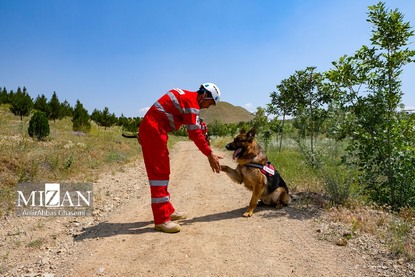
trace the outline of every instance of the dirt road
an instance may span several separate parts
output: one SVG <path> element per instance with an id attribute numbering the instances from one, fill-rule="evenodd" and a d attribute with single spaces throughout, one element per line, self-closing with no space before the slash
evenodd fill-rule
<path id="1" fill-rule="evenodd" d="M 189 219 L 182 221 L 182 232 L 175 234 L 166 234 L 154 231 L 149 203 L 149 191 L 143 165 L 138 164 L 136 169 L 131 169 L 102 181 L 101 187 L 107 182 L 124 183 L 131 187 L 129 200 L 122 204 L 111 213 L 106 221 L 83 229 L 75 238 L 74 248 L 70 258 L 56 266 L 55 274 L 62 276 L 249 276 L 370 276 L 359 264 L 360 258 L 345 248 L 317 239 L 312 213 L 292 207 L 288 207 L 281 210 L 261 206 L 252 218 L 243 218 L 242 215 L 248 203 L 250 194 L 243 186 L 234 183 L 224 174 L 214 174 L 209 167 L 207 159 L 197 149 L 192 142 L 179 142 L 170 154 L 172 172 L 170 186 L 171 200 L 176 209 L 188 212 Z M 224 164 L 232 165 L 230 154 L 224 152 Z M 115 196 L 122 199 L 125 193 Z"/>
<path id="2" fill-rule="evenodd" d="M 188 212 L 189 218 L 181 222 L 182 231 L 173 235 L 154 231 L 150 206 L 149 189 L 143 163 L 139 161 L 121 171 L 105 173 L 94 185 L 94 217 L 80 218 L 15 218 L 4 222 L 0 227 L 0 233 L 2 237 L 0 253 L 4 263 L 0 268 L 5 276 L 310 276 L 393 276 L 375 273 L 368 264 L 368 257 L 349 246 L 338 246 L 327 241 L 318 239 L 318 210 L 304 209 L 295 204 L 280 210 L 270 207 L 258 207 L 252 218 L 242 218 L 251 194 L 241 185 L 234 183 L 223 173 L 215 174 L 211 171 L 206 157 L 200 153 L 192 142 L 179 142 L 170 153 L 172 170 L 170 186 L 171 200 L 176 209 Z M 222 164 L 233 165 L 231 153 L 223 152 Z"/>

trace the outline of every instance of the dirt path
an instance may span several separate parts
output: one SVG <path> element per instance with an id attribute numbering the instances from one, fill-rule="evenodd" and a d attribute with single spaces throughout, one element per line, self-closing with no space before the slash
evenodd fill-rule
<path id="1" fill-rule="evenodd" d="M 67 259 L 62 259 L 62 263 L 56 266 L 55 274 L 64 276 L 320 276 L 370 276 L 359 264 L 359 257 L 351 253 L 348 248 L 338 246 L 316 239 L 312 214 L 292 207 L 276 210 L 272 208 L 260 207 L 251 219 L 241 217 L 251 194 L 242 186 L 231 182 L 225 174 L 214 174 L 210 169 L 206 158 L 196 148 L 192 142 L 179 142 L 171 154 L 171 166 L 172 170 L 170 190 L 172 202 L 178 210 L 189 212 L 190 218 L 182 222 L 182 232 L 175 234 L 166 234 L 154 231 L 149 203 L 149 189 L 146 184 L 146 178 L 142 164 L 138 164 L 136 170 L 132 169 L 115 176 L 116 183 L 127 182 L 131 187 L 129 200 L 113 211 L 106 221 L 83 229 L 75 238 L 74 248 Z M 225 158 L 222 163 L 232 165 L 231 158 Z"/>
<path id="2" fill-rule="evenodd" d="M 319 223 L 315 221 L 319 216 L 319 210 L 302 208 L 295 203 L 280 210 L 269 207 L 258 207 L 252 218 L 241 217 L 250 199 L 250 193 L 241 185 L 233 183 L 225 174 L 215 174 L 211 171 L 206 157 L 200 153 L 192 142 L 179 142 L 170 153 L 172 170 L 170 186 L 171 200 L 176 209 L 188 212 L 189 219 L 182 221 L 182 231 L 174 235 L 154 231 L 150 206 L 149 189 L 143 163 L 139 161 L 121 171 L 107 172 L 94 184 L 94 216 L 77 218 L 21 218 L 11 217 L 0 221 L 0 275 L 9 276 L 293 276 L 354 276 L 393 276 L 388 273 L 397 263 L 379 267 L 375 259 L 349 244 L 345 247 L 318 238 Z M 233 165 L 230 153 L 224 152 L 223 164 Z"/>

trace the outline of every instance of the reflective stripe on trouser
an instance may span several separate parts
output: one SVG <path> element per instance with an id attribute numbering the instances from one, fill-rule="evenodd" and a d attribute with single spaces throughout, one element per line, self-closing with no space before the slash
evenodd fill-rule
<path id="1" fill-rule="evenodd" d="M 170 195 L 168 191 L 169 177 L 170 173 L 169 154 L 167 146 L 167 133 L 160 129 L 156 120 L 143 120 L 140 126 L 140 140 L 142 148 L 143 157 L 150 185 L 151 197 L 151 205 L 155 224 L 160 224 L 170 220 L 170 215 L 175 211 L 170 201 Z"/>

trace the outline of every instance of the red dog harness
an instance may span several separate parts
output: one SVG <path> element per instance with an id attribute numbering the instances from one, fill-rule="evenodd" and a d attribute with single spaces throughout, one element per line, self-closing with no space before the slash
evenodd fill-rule
<path id="1" fill-rule="evenodd" d="M 256 168 L 260 169 L 260 170 L 264 175 L 269 176 L 273 176 L 275 173 L 275 169 L 273 165 L 268 161 L 266 165 L 259 164 L 255 163 L 251 163 L 245 164 L 245 166 L 250 167 Z"/>
<path id="2" fill-rule="evenodd" d="M 267 178 L 267 184 L 268 192 L 270 193 L 274 191 L 279 187 L 286 187 L 286 185 L 279 173 L 269 161 L 268 161 L 266 165 L 259 164 L 255 163 L 251 163 L 245 164 L 245 166 L 260 169 L 261 173 L 263 173 Z"/>

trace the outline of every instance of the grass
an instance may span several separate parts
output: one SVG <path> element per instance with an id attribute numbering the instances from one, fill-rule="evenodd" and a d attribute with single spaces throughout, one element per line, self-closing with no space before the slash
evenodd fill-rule
<path id="1" fill-rule="evenodd" d="M 40 248 L 44 243 L 45 242 L 44 239 L 40 238 L 35 240 L 34 240 L 28 243 L 27 246 L 28 248 L 32 248 L 33 250 L 33 248 L 40 249 Z"/>
<path id="2" fill-rule="evenodd" d="M 267 156 L 284 178 L 292 192 L 311 192 L 328 195 L 333 199 L 339 199 L 325 205 L 321 203 L 314 203 L 326 207 L 326 214 L 330 221 L 337 222 L 350 226 L 352 234 L 348 239 L 360 233 L 368 233 L 376 236 L 388 247 L 392 254 L 405 257 L 409 260 L 415 260 L 415 212 L 411 209 L 402 209 L 399 213 L 395 213 L 386 207 L 380 207 L 366 203 L 359 198 L 358 190 L 352 182 L 351 176 L 358 173 L 339 167 L 339 160 L 343 152 L 344 146 L 325 139 L 317 141 L 316 154 L 321 165 L 319 169 L 312 168 L 295 142 L 288 138 L 283 144 L 282 152 L 278 151 L 277 143 L 271 143 L 267 151 Z M 231 141 L 231 137 L 217 138 L 213 140 L 213 145 L 223 150 L 225 145 Z M 345 205 L 337 205 L 340 201 Z"/>
<path id="3" fill-rule="evenodd" d="M 140 146 L 135 139 L 126 139 L 121 136 L 122 131 L 120 127 L 102 128 L 92 123 L 91 133 L 85 134 L 72 132 L 72 123 L 70 118 L 49 122 L 51 132 L 49 137 L 44 141 L 35 140 L 28 136 L 27 131 L 30 117 L 24 117 L 22 121 L 11 113 L 8 105 L 0 105 L 0 153 L 0 216 L 13 210 L 15 185 L 21 182 L 93 182 L 101 171 L 112 170 L 136 159 L 141 156 Z"/>

